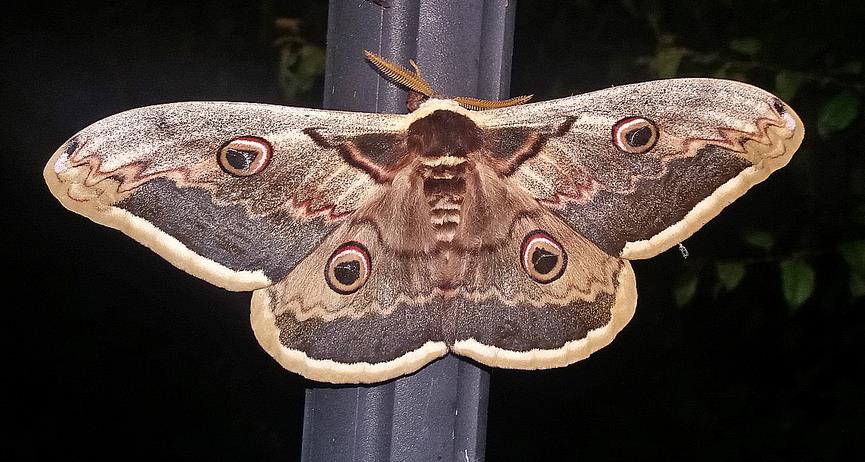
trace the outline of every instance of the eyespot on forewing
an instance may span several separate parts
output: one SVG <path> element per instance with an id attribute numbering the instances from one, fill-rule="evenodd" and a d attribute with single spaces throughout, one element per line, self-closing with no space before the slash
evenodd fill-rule
<path id="1" fill-rule="evenodd" d="M 657 125 L 649 119 L 641 117 L 626 117 L 615 123 L 612 128 L 612 142 L 615 147 L 624 152 L 635 154 L 642 154 L 652 149 L 658 141 L 659 135 L 659 131 Z"/>
<path id="2" fill-rule="evenodd" d="M 231 175 L 238 177 L 247 177 L 259 173 L 266 168 L 271 159 L 272 153 L 272 148 L 269 142 L 263 138 L 248 136 L 241 136 L 233 139 L 223 145 L 219 150 L 217 156 L 217 162 L 222 170 Z"/>

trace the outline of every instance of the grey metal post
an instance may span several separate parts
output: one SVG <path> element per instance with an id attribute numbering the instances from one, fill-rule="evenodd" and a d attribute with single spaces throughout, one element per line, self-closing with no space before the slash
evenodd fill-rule
<path id="1" fill-rule="evenodd" d="M 381 5 L 365 0 L 330 0 L 324 108 L 377 112 L 406 112 L 406 92 L 386 81 L 365 62 L 362 51 L 368 49 L 404 65 L 412 58 L 416 59 L 424 76 L 437 92 L 448 95 L 496 99 L 508 96 L 515 0 L 388 0 Z M 302 456 L 302 462 L 397 461 L 479 461 L 484 459 L 487 405 L 489 382 L 488 373 L 472 363 L 454 356 L 448 356 L 429 365 L 413 375 L 373 386 L 343 387 L 314 384 L 306 391 Z"/>

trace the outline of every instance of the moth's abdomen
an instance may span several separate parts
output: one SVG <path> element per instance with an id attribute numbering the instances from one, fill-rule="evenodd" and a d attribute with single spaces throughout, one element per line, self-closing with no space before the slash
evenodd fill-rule
<path id="1" fill-rule="evenodd" d="M 430 210 L 430 223 L 435 231 L 437 241 L 444 243 L 450 243 L 456 234 L 462 219 L 462 206 L 466 188 L 466 162 L 463 157 L 457 162 L 452 162 L 457 158 L 447 157 L 436 157 L 438 158 L 425 159 L 422 165 L 423 188 Z M 445 160 L 450 158 L 451 162 Z"/>

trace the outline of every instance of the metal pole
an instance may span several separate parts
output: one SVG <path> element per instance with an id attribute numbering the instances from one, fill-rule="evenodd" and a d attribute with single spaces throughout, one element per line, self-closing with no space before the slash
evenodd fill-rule
<path id="1" fill-rule="evenodd" d="M 406 93 L 381 78 L 364 60 L 362 50 L 368 49 L 404 65 L 412 58 L 416 59 L 424 76 L 438 93 L 456 96 L 471 96 L 492 99 L 508 97 L 515 0 L 391 0 L 380 5 L 366 0 L 330 0 L 324 108 L 377 112 L 406 112 Z M 456 356 L 446 356 L 412 375 L 374 386 L 340 387 L 314 383 L 306 391 L 302 455 L 302 462 L 394 461 L 478 461 L 484 458 L 489 375 L 486 371 Z"/>

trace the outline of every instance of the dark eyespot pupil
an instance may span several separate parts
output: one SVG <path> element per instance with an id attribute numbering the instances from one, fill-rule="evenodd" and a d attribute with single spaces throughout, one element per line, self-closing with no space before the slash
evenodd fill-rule
<path id="1" fill-rule="evenodd" d="M 645 145 L 651 140 L 652 134 L 652 129 L 648 126 L 643 126 L 643 127 L 633 130 L 625 134 L 626 142 L 631 146 L 636 147 L 640 147 Z"/>
<path id="2" fill-rule="evenodd" d="M 247 170 L 255 159 L 256 155 L 254 152 L 232 149 L 229 148 L 226 153 L 225 157 L 229 164 L 234 168 L 238 170 Z"/>
<path id="3" fill-rule="evenodd" d="M 352 285 L 360 276 L 360 262 L 356 260 L 352 260 L 350 261 L 338 263 L 334 268 L 334 276 L 342 285 Z"/>
<path id="4" fill-rule="evenodd" d="M 558 256 L 541 248 L 536 248 L 532 253 L 531 257 L 532 265 L 539 274 L 549 274 L 554 268 L 558 261 Z"/>

